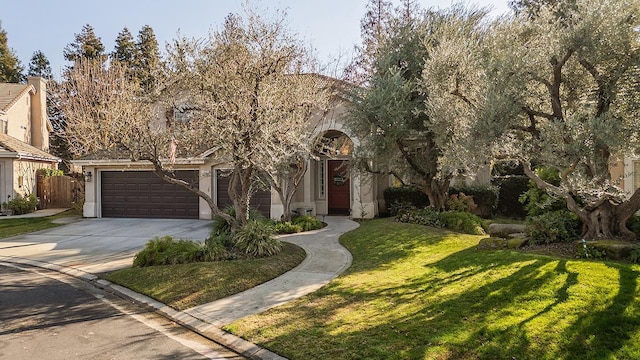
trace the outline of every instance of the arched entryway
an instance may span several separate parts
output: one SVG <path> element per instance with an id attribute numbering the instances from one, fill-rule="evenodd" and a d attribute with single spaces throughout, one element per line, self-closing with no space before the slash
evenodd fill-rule
<path id="1" fill-rule="evenodd" d="M 351 213 L 352 201 L 352 185 L 353 185 L 349 159 L 353 150 L 353 142 L 347 135 L 340 131 L 336 130 L 330 130 L 325 132 L 318 142 L 317 152 L 320 157 L 326 171 L 325 177 L 323 183 L 326 184 L 326 198 L 327 214 L 332 215 L 348 215 Z"/>

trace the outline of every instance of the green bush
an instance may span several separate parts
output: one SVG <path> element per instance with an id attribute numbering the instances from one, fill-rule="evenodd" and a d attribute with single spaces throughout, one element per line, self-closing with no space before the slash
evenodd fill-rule
<path id="1" fill-rule="evenodd" d="M 287 234 L 298 233 L 303 231 L 302 226 L 298 225 L 292 223 L 287 221 L 288 222 L 276 222 L 274 226 L 274 232 L 280 234 Z"/>
<path id="2" fill-rule="evenodd" d="M 424 208 L 422 209 L 413 209 L 401 210 L 396 216 L 396 221 L 401 222 L 417 224 L 428 226 L 439 227 L 444 227 L 440 219 L 440 214 L 438 211 L 431 208 Z"/>
<path id="3" fill-rule="evenodd" d="M 213 221 L 212 235 L 229 234 L 231 231 L 231 227 L 222 217 L 218 216 L 214 216 Z M 264 221 L 266 220 L 264 216 L 255 208 L 249 208 L 249 221 L 253 220 Z M 236 215 L 235 210 L 232 206 L 228 206 L 221 211 L 227 214 L 234 218 Z"/>
<path id="4" fill-rule="evenodd" d="M 308 231 L 320 229 L 325 226 L 321 221 L 309 215 L 300 216 L 294 217 L 291 223 L 294 225 L 300 226 L 302 229 L 302 231 Z"/>
<path id="5" fill-rule="evenodd" d="M 519 202 L 519 199 L 522 194 L 528 190 L 529 181 L 528 177 L 521 175 L 508 175 L 504 176 L 494 177 L 491 183 L 499 188 L 498 202 L 495 212 L 497 215 L 511 218 L 523 219 L 526 215 L 523 204 Z"/>
<path id="6" fill-rule="evenodd" d="M 638 215 L 632 215 L 628 220 L 626 224 L 627 228 L 634 233 L 635 233 L 637 238 L 640 239 L 640 216 Z"/>
<path id="7" fill-rule="evenodd" d="M 537 216 L 547 212 L 551 212 L 566 209 L 566 203 L 564 199 L 553 197 L 549 195 L 546 191 L 539 188 L 533 181 L 529 181 L 528 190 L 519 197 L 519 201 L 524 204 L 524 208 L 528 216 Z M 542 168 L 535 169 L 536 174 L 543 180 L 553 185 L 558 186 L 560 183 L 559 170 L 552 168 L 544 167 Z"/>
<path id="8" fill-rule="evenodd" d="M 37 174 L 40 175 L 44 176 L 42 177 L 62 176 L 64 175 L 64 171 L 63 170 L 55 169 L 43 168 L 38 170 L 37 169 Z"/>
<path id="9" fill-rule="evenodd" d="M 255 257 L 263 257 L 275 255 L 282 250 L 282 246 L 281 242 L 273 237 L 273 228 L 270 223 L 253 220 L 248 222 L 248 223 L 237 231 L 234 237 L 234 246 L 237 251 Z"/>
<path id="10" fill-rule="evenodd" d="M 629 260 L 632 262 L 637 264 L 640 263 L 640 246 L 635 246 L 631 252 L 630 251 Z"/>
<path id="11" fill-rule="evenodd" d="M 486 225 L 483 219 L 473 214 L 467 212 L 451 211 L 440 212 L 431 208 L 426 208 L 422 209 L 408 210 L 399 213 L 396 217 L 396 221 L 423 225 L 437 227 L 444 227 L 455 231 L 478 235 L 485 234 Z"/>
<path id="12" fill-rule="evenodd" d="M 18 194 L 12 199 L 7 203 L 8 208 L 11 210 L 13 215 L 18 215 L 30 213 L 36 211 L 37 199 L 35 195 L 32 193 L 24 197 L 20 194 Z"/>
<path id="13" fill-rule="evenodd" d="M 496 210 L 498 203 L 500 188 L 494 185 L 476 185 L 472 186 L 451 187 L 449 191 L 450 196 L 462 193 L 468 196 L 473 196 L 473 201 L 477 207 L 475 211 L 471 211 L 475 214 L 486 217 L 490 217 Z"/>
<path id="14" fill-rule="evenodd" d="M 422 191 L 414 187 L 405 186 L 401 187 L 390 187 L 384 190 L 383 194 L 387 208 L 389 211 L 391 216 L 395 216 L 399 208 L 410 206 L 417 208 L 423 208 L 429 205 L 428 196 Z"/>
<path id="15" fill-rule="evenodd" d="M 473 214 L 467 212 L 451 211 L 444 211 L 446 212 L 441 212 L 439 218 L 444 227 L 456 231 L 470 234 L 481 235 L 486 234 L 486 226 L 483 220 L 479 217 Z"/>
<path id="16" fill-rule="evenodd" d="M 532 244 L 545 244 L 563 242 L 568 242 L 576 240 L 579 236 L 579 231 L 581 224 L 576 215 L 567 210 L 556 210 L 558 211 L 549 212 L 530 218 L 527 222 L 526 231 L 529 236 L 529 242 Z"/>
<path id="17" fill-rule="evenodd" d="M 140 267 L 162 265 L 166 265 L 183 264 L 195 262 L 204 261 L 207 254 L 206 247 L 200 243 L 189 240 L 175 240 L 171 236 L 157 237 L 147 243 L 144 249 L 137 253 L 134 258 L 133 267 Z"/>

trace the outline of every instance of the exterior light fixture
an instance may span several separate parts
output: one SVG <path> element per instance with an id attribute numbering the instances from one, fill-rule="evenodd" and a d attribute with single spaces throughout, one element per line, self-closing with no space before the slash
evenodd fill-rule
<path id="1" fill-rule="evenodd" d="M 92 173 L 91 171 L 87 171 L 83 173 L 84 177 L 84 180 L 86 183 L 91 182 L 92 178 Z"/>

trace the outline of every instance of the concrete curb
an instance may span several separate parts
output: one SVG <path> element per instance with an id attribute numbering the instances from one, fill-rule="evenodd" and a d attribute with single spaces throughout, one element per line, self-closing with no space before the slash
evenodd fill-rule
<path id="1" fill-rule="evenodd" d="M 32 266 L 57 272 L 77 278 L 84 281 L 97 288 L 113 292 L 137 302 L 154 308 L 158 313 L 171 320 L 199 334 L 204 337 L 220 344 L 250 359 L 261 360 L 287 360 L 285 358 L 237 336 L 226 332 L 221 329 L 210 324 L 202 321 L 188 314 L 174 309 L 151 298 L 105 280 L 100 279 L 95 275 L 73 268 L 44 262 L 14 257 L 0 256 L 0 262 Z"/>

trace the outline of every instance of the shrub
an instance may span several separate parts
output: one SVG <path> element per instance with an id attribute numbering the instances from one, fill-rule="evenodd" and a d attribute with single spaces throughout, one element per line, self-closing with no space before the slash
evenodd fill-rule
<path id="1" fill-rule="evenodd" d="M 457 194 L 451 194 L 447 200 L 446 204 L 448 209 L 455 211 L 468 212 L 473 212 L 478 206 L 475 204 L 473 196 L 464 194 L 465 193 L 461 192 Z"/>
<path id="2" fill-rule="evenodd" d="M 391 216 L 395 216 L 399 207 L 404 207 L 411 206 L 417 208 L 423 208 L 429 205 L 429 201 L 427 195 L 422 191 L 414 187 L 405 186 L 401 187 L 390 187 L 384 190 L 383 194 L 387 208 L 389 211 Z"/>
<path id="3" fill-rule="evenodd" d="M 59 169 L 41 168 L 43 169 L 38 169 L 37 172 L 38 175 L 42 175 L 43 177 L 62 176 L 64 175 L 64 171 Z"/>
<path id="4" fill-rule="evenodd" d="M 231 232 L 231 227 L 223 218 L 219 216 L 214 216 L 213 222 L 212 235 L 217 235 Z M 253 220 L 264 221 L 266 220 L 264 216 L 255 208 L 249 208 L 249 221 Z M 228 206 L 221 211 L 235 218 L 235 210 L 233 206 Z"/>
<path id="5" fill-rule="evenodd" d="M 274 226 L 274 231 L 279 234 L 289 234 L 301 232 L 303 231 L 302 226 L 298 225 L 292 223 L 287 221 L 288 222 L 276 222 Z"/>
<path id="6" fill-rule="evenodd" d="M 545 244 L 563 242 L 569 242 L 577 239 L 579 234 L 579 229 L 581 224 L 576 215 L 567 210 L 559 210 L 557 211 L 549 212 L 530 218 L 527 223 L 526 230 L 529 236 L 529 242 L 532 244 Z"/>
<path id="7" fill-rule="evenodd" d="M 440 222 L 447 228 L 455 231 L 478 235 L 486 234 L 485 230 L 486 226 L 483 220 L 479 217 L 473 214 L 467 212 L 453 211 L 440 212 Z"/>
<path id="8" fill-rule="evenodd" d="M 440 214 L 438 211 L 431 208 L 425 208 L 421 209 L 415 209 L 403 210 L 398 213 L 396 217 L 396 221 L 401 222 L 417 224 L 428 226 L 438 227 L 442 227 L 443 225 L 440 220 Z"/>
<path id="9" fill-rule="evenodd" d="M 640 216 L 638 215 L 632 215 L 628 220 L 626 224 L 627 228 L 631 231 L 636 234 L 636 238 L 637 236 L 640 240 Z"/>
<path id="10" fill-rule="evenodd" d="M 487 217 L 491 216 L 497 208 L 500 190 L 499 186 L 491 185 L 476 185 L 472 186 L 453 187 L 449 189 L 449 194 L 452 195 L 463 193 L 467 196 L 471 196 L 476 206 L 476 209 L 469 209 L 476 215 Z M 458 210 L 450 207 L 451 210 Z"/>
<path id="11" fill-rule="evenodd" d="M 137 253 L 134 258 L 133 266 L 138 267 L 181 264 L 204 261 L 206 254 L 206 248 L 200 243 L 188 240 L 175 240 L 170 236 L 157 237 L 147 243 L 144 249 Z"/>
<path id="12" fill-rule="evenodd" d="M 309 215 L 305 215 L 303 216 L 298 216 L 293 218 L 292 223 L 294 225 L 300 226 L 302 229 L 302 231 L 308 231 L 320 229 L 325 225 L 321 221 Z"/>
<path id="13" fill-rule="evenodd" d="M 396 216 L 396 221 L 423 225 L 437 227 L 444 227 L 456 231 L 480 235 L 485 233 L 486 226 L 484 220 L 473 214 L 466 212 L 450 211 L 440 212 L 431 208 L 403 211 Z"/>
<path id="14" fill-rule="evenodd" d="M 522 203 L 519 202 L 519 199 L 522 194 L 528 190 L 529 178 L 523 175 L 509 175 L 505 176 L 495 177 L 491 183 L 499 188 L 498 201 L 495 212 L 496 214 L 510 218 L 516 218 L 521 219 L 526 216 L 526 212 Z"/>
<path id="15" fill-rule="evenodd" d="M 34 194 L 30 194 L 24 197 L 20 194 L 18 194 L 6 204 L 11 211 L 13 215 L 18 215 L 30 213 L 35 211 L 37 203 L 37 199 Z"/>
<path id="16" fill-rule="evenodd" d="M 533 181 L 529 181 L 527 191 L 525 192 L 519 197 L 519 201 L 524 204 L 524 208 L 528 216 L 537 216 L 547 212 L 551 212 L 566 209 L 566 203 L 564 199 L 553 197 L 544 190 L 539 188 Z M 543 180 L 553 185 L 559 185 L 560 183 L 559 171 L 556 169 L 544 167 L 546 168 L 541 168 L 535 169 L 536 174 Z"/>
<path id="17" fill-rule="evenodd" d="M 237 251 L 255 257 L 263 257 L 275 255 L 281 251 L 282 247 L 281 242 L 273 237 L 273 229 L 270 223 L 253 220 L 248 223 L 237 231 L 234 237 L 234 246 Z"/>
<path id="18" fill-rule="evenodd" d="M 635 246 L 631 251 L 629 256 L 629 260 L 632 262 L 637 264 L 640 263 L 640 246 Z"/>

